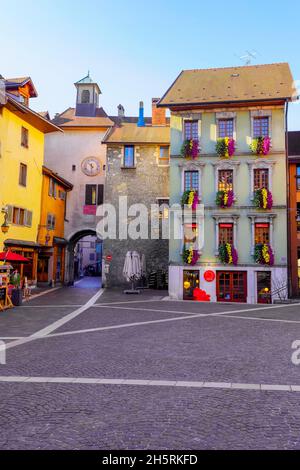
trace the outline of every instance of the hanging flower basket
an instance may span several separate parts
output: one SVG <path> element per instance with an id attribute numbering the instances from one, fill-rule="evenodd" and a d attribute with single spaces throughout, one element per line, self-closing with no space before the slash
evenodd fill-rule
<path id="1" fill-rule="evenodd" d="M 266 136 L 267 137 L 262 137 L 254 138 L 251 143 L 250 148 L 253 154 L 260 155 L 267 155 L 270 151 L 271 145 L 271 141 L 270 137 Z"/>
<path id="2" fill-rule="evenodd" d="M 271 209 L 273 204 L 273 201 L 272 194 L 268 189 L 264 188 L 255 191 L 254 198 L 254 203 L 255 207 L 262 209 Z"/>
<path id="3" fill-rule="evenodd" d="M 216 151 L 219 157 L 222 158 L 229 158 L 233 156 L 235 152 L 235 140 L 232 138 L 224 137 L 226 138 L 220 138 L 217 140 L 216 147 Z"/>
<path id="4" fill-rule="evenodd" d="M 268 265 L 272 266 L 274 263 L 274 256 L 273 251 L 270 245 L 268 244 L 264 244 L 260 243 L 255 245 L 254 254 L 254 259 L 256 263 L 264 265 Z"/>
<path id="5" fill-rule="evenodd" d="M 199 155 L 199 141 L 196 139 L 186 139 L 183 143 L 181 150 L 181 155 L 185 158 L 190 158 L 194 159 L 198 157 Z"/>
<path id="6" fill-rule="evenodd" d="M 238 259 L 238 255 L 237 251 L 232 244 L 228 243 L 224 243 L 219 245 L 219 257 L 220 261 L 224 264 L 230 264 L 237 265 Z"/>
<path id="7" fill-rule="evenodd" d="M 191 265 L 195 265 L 197 262 L 199 258 L 199 254 L 198 250 L 193 250 L 193 248 L 188 248 L 190 249 L 184 249 L 182 256 L 184 263 Z"/>
<path id="8" fill-rule="evenodd" d="M 217 192 L 216 199 L 216 205 L 222 208 L 228 208 L 232 206 L 234 201 L 234 192 L 231 190 L 221 190 Z"/>
<path id="9" fill-rule="evenodd" d="M 189 208 L 196 209 L 199 202 L 198 192 L 195 190 L 187 190 L 186 192 L 185 190 L 182 196 L 181 201 L 182 206 L 188 206 Z"/>

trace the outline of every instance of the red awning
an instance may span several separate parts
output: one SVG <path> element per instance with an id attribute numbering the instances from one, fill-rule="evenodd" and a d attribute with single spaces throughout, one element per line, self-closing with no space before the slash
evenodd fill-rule
<path id="1" fill-rule="evenodd" d="M 20 264 L 24 263 L 28 263 L 30 261 L 29 259 L 22 256 L 9 250 L 5 252 L 0 252 L 0 261 L 6 261 L 14 263 L 20 263 Z"/>

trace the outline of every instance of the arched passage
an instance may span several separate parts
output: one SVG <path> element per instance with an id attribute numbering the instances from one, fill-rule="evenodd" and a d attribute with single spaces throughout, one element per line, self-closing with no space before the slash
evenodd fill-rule
<path id="1" fill-rule="evenodd" d="M 70 237 L 68 243 L 68 248 L 66 260 L 66 273 L 65 280 L 68 285 L 73 285 L 77 274 L 88 264 L 89 267 L 97 266 L 97 274 L 101 275 L 102 263 L 102 242 L 100 242 L 101 246 L 99 251 L 97 250 L 98 242 L 95 246 L 95 257 L 85 262 L 85 266 L 78 267 L 78 258 L 76 250 L 78 247 L 78 243 L 87 237 L 94 237 L 98 241 L 97 235 L 95 230 L 91 229 L 84 229 L 77 232 Z M 82 276 L 84 273 L 82 271 Z"/>

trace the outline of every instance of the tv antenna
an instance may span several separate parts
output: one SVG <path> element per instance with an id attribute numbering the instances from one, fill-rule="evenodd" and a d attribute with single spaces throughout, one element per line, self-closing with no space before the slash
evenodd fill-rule
<path id="1" fill-rule="evenodd" d="M 250 51 L 246 50 L 246 53 L 243 55 L 239 56 L 239 59 L 245 63 L 245 65 L 250 65 L 253 59 L 255 59 L 257 55 L 257 52 L 254 50 Z"/>

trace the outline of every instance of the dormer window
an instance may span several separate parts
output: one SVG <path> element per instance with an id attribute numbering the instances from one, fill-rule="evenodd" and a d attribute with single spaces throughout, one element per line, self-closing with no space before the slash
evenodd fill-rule
<path id="1" fill-rule="evenodd" d="M 86 104 L 90 102 L 90 91 L 85 89 L 85 90 L 82 91 L 81 102 L 84 104 Z"/>

